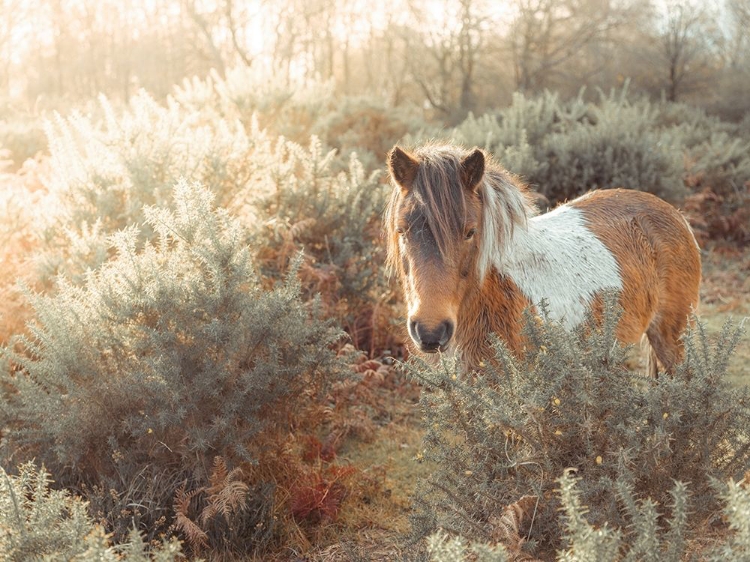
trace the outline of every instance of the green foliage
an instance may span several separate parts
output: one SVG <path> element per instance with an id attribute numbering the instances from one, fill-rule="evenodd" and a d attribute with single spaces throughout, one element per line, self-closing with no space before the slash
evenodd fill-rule
<path id="1" fill-rule="evenodd" d="M 742 128 L 708 115 L 701 109 L 678 103 L 655 103 L 641 98 L 631 99 L 626 86 L 622 91 L 600 96 L 599 102 L 585 103 L 581 93 L 576 99 L 561 101 L 557 94 L 548 92 L 530 99 L 516 92 L 511 106 L 476 117 L 471 115 L 450 133 L 452 138 L 462 144 L 482 147 L 494 154 L 500 162 L 512 172 L 518 174 L 553 202 L 568 199 L 597 188 L 623 187 L 648 191 L 671 201 L 680 201 L 686 193 L 682 182 L 684 172 L 696 176 L 719 193 L 741 190 L 750 177 L 747 137 Z"/>
<path id="2" fill-rule="evenodd" d="M 220 107 L 235 112 L 244 123 L 248 123 L 254 115 L 260 119 L 262 127 L 272 129 L 275 134 L 300 143 L 305 142 L 315 132 L 313 128 L 317 119 L 329 112 L 334 102 L 334 90 L 333 83 L 319 80 L 291 80 L 269 79 L 269 72 L 251 67 L 238 67 L 229 71 L 223 79 L 213 73 L 212 78 Z"/>
<path id="3" fill-rule="evenodd" d="M 343 153 L 354 151 L 367 169 L 375 170 L 383 167 L 387 153 L 400 139 L 409 134 L 415 133 L 425 126 L 420 113 L 416 108 L 408 106 L 393 107 L 380 97 L 344 97 L 329 111 L 319 117 L 314 125 L 313 132 L 327 144 Z"/>
<path id="4" fill-rule="evenodd" d="M 306 289 L 313 293 L 321 293 L 326 312 L 337 318 L 347 330 L 356 344 L 364 346 L 374 337 L 371 315 L 387 285 L 381 266 L 384 260 L 378 240 L 381 226 L 380 218 L 389 188 L 378 181 L 379 172 L 367 173 L 355 154 L 351 155 L 347 171 L 336 172 L 336 151 L 326 151 L 319 139 L 313 137 L 307 150 L 296 143 L 280 139 L 269 156 L 267 174 L 271 184 L 252 198 L 251 203 L 263 219 L 263 228 L 253 237 L 254 245 L 259 248 L 259 261 L 265 275 L 275 279 L 286 269 L 289 258 L 301 250 L 305 253 L 305 265 L 301 272 Z"/>
<path id="5" fill-rule="evenodd" d="M 724 132 L 712 132 L 708 138 L 689 151 L 691 162 L 689 173 L 698 176 L 697 180 L 701 185 L 710 187 L 718 194 L 731 197 L 736 194 L 747 193 L 747 187 L 750 183 L 750 139 L 744 139 L 732 136 Z M 744 203 L 738 196 L 736 201 Z"/>
<path id="6" fill-rule="evenodd" d="M 595 562 L 601 560 L 616 560 L 619 556 L 619 550 L 622 537 L 619 531 L 610 529 L 605 525 L 600 528 L 592 527 L 586 519 L 588 508 L 583 504 L 580 493 L 575 486 L 576 481 L 572 476 L 570 471 L 566 471 L 563 477 L 559 480 L 562 505 L 565 537 L 568 547 L 558 559 L 568 562 Z M 654 527 L 653 518 L 648 518 L 646 525 L 649 532 L 653 533 Z M 653 507 L 652 503 L 648 505 L 649 509 Z"/>
<path id="7" fill-rule="evenodd" d="M 115 547 L 110 544 L 102 528 L 94 523 L 89 516 L 86 503 L 64 491 L 52 490 L 50 476 L 43 468 L 39 470 L 31 463 L 20 465 L 17 476 L 10 475 L 0 468 L 0 550 L 3 560 L 11 562 L 68 560 L 79 562 L 120 560 L 131 562 L 171 562 L 180 556 L 180 547 L 177 541 L 166 542 L 149 554 L 139 533 L 132 529 L 126 543 Z"/>
<path id="8" fill-rule="evenodd" d="M 206 480 L 213 456 L 220 455 L 232 463 L 255 462 L 268 446 L 262 437 L 276 427 L 284 427 L 308 397 L 320 394 L 339 368 L 331 347 L 341 333 L 321 317 L 315 300 L 303 305 L 294 268 L 284 283 L 265 291 L 254 271 L 244 229 L 223 210 L 212 207 L 212 194 L 200 187 L 183 182 L 174 189 L 174 211 L 148 206 L 142 211 L 157 240 L 140 248 L 137 228 L 128 228 L 111 238 L 116 255 L 89 275 L 80 287 L 60 279 L 55 296 L 33 296 L 37 321 L 29 327 L 30 335 L 18 338 L 14 347 L 5 350 L 18 372 L 3 374 L 2 427 L 7 428 L 5 450 L 39 458 L 56 473 L 118 489 L 124 497 L 129 487 L 138 487 L 144 470 L 158 489 L 150 491 L 158 506 L 170 505 L 176 479 Z"/>
<path id="9" fill-rule="evenodd" d="M 562 102 L 557 93 L 546 91 L 537 97 L 527 97 L 519 92 L 513 93 L 512 105 L 492 113 L 488 113 L 478 118 L 471 115 L 452 132 L 456 140 L 465 144 L 479 146 L 497 154 L 507 147 L 521 144 L 524 140 L 533 146 L 540 146 L 548 135 L 567 131 L 574 124 L 586 120 L 590 108 L 582 101 L 582 95 L 568 102 Z"/>
<path id="10" fill-rule="evenodd" d="M 187 111 L 175 101 L 164 107 L 142 92 L 132 99 L 128 108 L 119 113 L 104 96 L 100 97 L 101 122 L 77 113 L 67 118 L 59 117 L 45 123 L 54 173 L 50 175 L 47 187 L 56 198 L 54 214 L 45 234 L 48 249 L 41 261 L 43 274 L 50 276 L 62 270 L 77 283 L 86 269 L 98 267 L 107 256 L 106 237 L 126 227 L 136 224 L 147 224 L 138 232 L 141 240 L 149 239 L 154 235 L 145 218 L 143 207 L 152 206 L 168 208 L 171 203 L 172 186 L 181 178 L 202 183 L 214 193 L 220 206 L 230 206 L 237 191 L 253 179 L 254 168 L 249 164 L 248 154 L 256 144 L 265 142 L 264 134 L 256 129 L 249 136 L 242 124 L 220 120 L 205 123 L 201 115 Z M 84 253 L 69 252 L 70 245 Z"/>
<path id="11" fill-rule="evenodd" d="M 619 494 L 623 511 L 627 512 L 630 522 L 626 533 L 634 538 L 630 548 L 622 530 L 610 528 L 607 524 L 598 527 L 590 524 L 587 517 L 589 510 L 582 502 L 579 487 L 581 478 L 575 476 L 575 471 L 569 469 L 558 479 L 565 547 L 554 559 L 560 562 L 638 561 L 679 562 L 691 554 L 684 537 L 688 515 L 688 494 L 686 485 L 677 482 L 672 489 L 671 517 L 660 517 L 655 503 L 649 499 L 637 501 L 627 486 L 621 487 Z M 750 560 L 750 495 L 747 486 L 730 481 L 721 494 L 725 504 L 724 513 L 729 522 L 729 533 L 719 539 L 719 545 L 709 548 L 705 559 L 717 562 L 729 560 L 743 561 Z M 449 537 L 445 532 L 439 531 L 428 538 L 426 547 L 433 562 L 462 562 L 470 560 L 485 560 L 489 562 L 504 562 L 507 558 L 503 545 L 475 544 L 467 548 L 462 537 Z"/>
<path id="12" fill-rule="evenodd" d="M 521 175 L 530 185 L 553 201 L 560 201 L 577 196 L 591 189 L 621 187 L 644 190 L 670 200 L 677 200 L 684 194 L 681 180 L 682 158 L 674 137 L 665 134 L 654 125 L 659 113 L 659 107 L 646 101 L 630 102 L 625 88 L 620 94 L 602 95 L 598 103 L 583 103 L 582 96 L 567 102 L 560 101 L 557 95 L 547 93 L 537 98 L 528 99 L 516 93 L 511 107 L 477 118 L 471 116 L 452 132 L 454 139 L 467 145 L 476 145 L 490 150 L 511 172 Z"/>
<path id="13" fill-rule="evenodd" d="M 476 544 L 467 546 L 463 540 L 459 537 L 450 537 L 443 532 L 438 532 L 428 538 L 427 543 L 427 548 L 431 561 L 436 562 L 462 562 L 469 560 L 480 562 L 506 562 L 508 559 L 503 545 L 490 546 L 485 544 Z"/>
<path id="14" fill-rule="evenodd" d="M 671 490 L 671 518 L 662 517 L 657 511 L 658 505 L 649 498 L 642 500 L 637 499 L 631 486 L 622 480 L 615 483 L 621 508 L 628 522 L 627 530 L 611 529 L 605 524 L 599 527 L 592 526 L 587 519 L 588 508 L 583 504 L 577 485 L 580 480 L 573 476 L 573 471 L 567 470 L 559 480 L 566 548 L 558 555 L 558 560 L 567 562 L 609 560 L 653 562 L 680 562 L 686 553 L 684 535 L 688 512 L 687 507 L 687 487 L 678 481 Z M 667 519 L 668 530 L 664 531 L 664 519 Z"/>
<path id="15" fill-rule="evenodd" d="M 715 193 L 727 198 L 729 208 L 725 214 L 729 215 L 737 206 L 745 205 L 741 195 L 750 179 L 750 134 L 740 125 L 722 121 L 698 108 L 679 103 L 661 103 L 657 107 L 655 126 L 671 144 L 681 148 L 685 158 L 686 184 L 690 187 L 710 187 Z"/>
<path id="16" fill-rule="evenodd" d="M 673 377 L 645 378 L 624 368 L 625 351 L 614 338 L 617 316 L 613 299 L 609 299 L 602 325 L 592 320 L 570 333 L 554 322 L 539 322 L 529 314 L 525 331 L 529 348 L 525 357 L 516 359 L 499 339 L 493 342 L 494 355 L 480 374 L 462 374 L 458 365 L 444 360 L 436 367 L 413 360 L 406 366 L 407 372 L 425 384 L 422 400 L 427 427 L 425 456 L 438 466 L 416 499 L 420 509 L 414 519 L 415 536 L 427 536 L 439 528 L 472 541 L 487 542 L 498 533 L 497 515 L 524 495 L 540 498 L 530 537 L 542 549 L 558 548 L 564 533 L 557 520 L 557 503 L 551 496 L 556 476 L 571 467 L 578 469 L 580 502 L 590 508 L 590 524 L 598 528 L 605 524 L 623 534 L 623 547 L 635 553 L 647 551 L 650 543 L 642 543 L 644 529 L 656 521 L 656 504 L 669 507 L 675 526 L 669 530 L 670 543 L 679 545 L 685 526 L 684 492 L 673 481 L 690 482 L 691 512 L 696 517 L 711 511 L 717 503 L 710 485 L 711 478 L 725 479 L 748 468 L 750 460 L 750 398 L 746 389 L 733 388 L 723 380 L 728 359 L 741 334 L 728 324 L 713 347 L 700 324 L 685 336 L 686 360 Z M 611 539 L 601 536 L 603 546 Z"/>
<path id="17" fill-rule="evenodd" d="M 715 562 L 730 560 L 741 562 L 747 562 L 750 558 L 750 478 L 746 472 L 744 483 L 736 483 L 731 479 L 722 493 L 722 497 L 726 503 L 724 510 L 724 515 L 728 519 L 731 532 L 729 539 L 710 553 L 710 561 Z"/>
<path id="18" fill-rule="evenodd" d="M 43 281 L 62 272 L 75 286 L 83 284 L 87 270 L 99 268 L 112 254 L 109 236 L 136 223 L 138 243 L 155 240 L 157 233 L 143 211 L 150 206 L 175 210 L 170 187 L 181 178 L 203 184 L 214 194 L 218 205 L 234 211 L 248 226 L 247 235 L 252 244 L 263 275 L 274 281 L 288 272 L 290 258 L 303 250 L 306 257 L 301 272 L 305 295 L 322 292 L 325 311 L 343 324 L 357 344 L 375 346 L 373 313 L 385 292 L 378 241 L 381 215 L 387 190 L 375 173 L 368 173 L 354 152 L 342 158 L 314 136 L 309 140 L 309 149 L 282 137 L 275 138 L 259 128 L 257 114 L 246 115 L 239 89 L 243 83 L 233 75 L 187 82 L 164 107 L 141 92 L 124 111 L 116 111 L 105 97 L 100 98 L 102 122 L 76 115 L 47 124 L 54 171 L 49 186 L 55 198 L 56 212 L 45 232 L 45 244 L 38 259 Z M 262 97 L 246 103 L 255 111 L 263 109 L 262 92 L 254 92 Z M 335 121 L 325 127 L 337 128 Z"/>
<path id="19" fill-rule="evenodd" d="M 559 200 L 580 195 L 592 189 L 622 187 L 647 191 L 670 201 L 679 200 L 684 194 L 682 183 L 682 156 L 678 148 L 667 143 L 661 133 L 652 127 L 657 109 L 647 102 L 631 103 L 627 101 L 624 93 L 619 96 L 604 97 L 599 104 L 590 106 L 590 122 L 577 122 L 566 132 L 553 134 L 548 137 L 542 150 L 549 165 L 544 174 L 531 178 L 532 183 L 539 186 L 541 192 L 551 198 Z"/>

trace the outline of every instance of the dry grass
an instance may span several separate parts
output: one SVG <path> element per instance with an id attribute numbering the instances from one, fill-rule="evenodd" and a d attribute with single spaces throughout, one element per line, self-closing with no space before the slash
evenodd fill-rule
<path id="1" fill-rule="evenodd" d="M 419 388 L 396 373 L 394 367 L 381 364 L 377 371 L 381 376 L 373 377 L 371 369 L 362 374 L 361 382 L 351 388 L 358 400 L 365 398 L 360 404 L 354 406 L 354 420 L 362 417 L 361 405 L 365 404 L 369 419 L 366 432 L 361 430 L 363 423 L 359 422 L 342 442 L 336 460 L 341 464 L 350 464 L 359 470 L 349 496 L 343 503 L 338 519 L 317 532 L 318 546 L 304 552 L 305 559 L 311 561 L 402 560 L 409 549 L 403 545 L 403 538 L 409 527 L 409 517 L 414 489 L 418 480 L 429 475 L 431 467 L 419 459 L 424 431 L 418 404 Z M 366 396 L 362 396 L 362 385 L 367 387 Z M 362 364 L 373 366 L 371 360 Z"/>

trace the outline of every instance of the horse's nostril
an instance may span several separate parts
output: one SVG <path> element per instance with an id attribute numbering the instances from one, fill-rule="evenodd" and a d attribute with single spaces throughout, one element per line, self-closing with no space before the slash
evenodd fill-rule
<path id="1" fill-rule="evenodd" d="M 409 323 L 409 331 L 412 338 L 420 347 L 424 351 L 436 351 L 445 347 L 452 337 L 454 329 L 453 323 L 449 321 L 444 321 L 434 328 L 430 329 L 426 325 L 410 320 Z"/>

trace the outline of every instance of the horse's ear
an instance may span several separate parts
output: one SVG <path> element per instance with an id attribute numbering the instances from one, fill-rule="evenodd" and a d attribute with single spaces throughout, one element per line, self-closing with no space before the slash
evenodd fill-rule
<path id="1" fill-rule="evenodd" d="M 390 152 L 388 156 L 388 165 L 390 173 L 397 184 L 404 190 L 409 190 L 415 180 L 419 163 L 416 159 L 396 145 Z"/>
<path id="2" fill-rule="evenodd" d="M 460 166 L 460 175 L 462 184 L 465 189 L 475 191 L 483 177 L 485 168 L 485 157 L 483 153 L 480 149 L 476 148 L 470 154 L 461 161 Z"/>

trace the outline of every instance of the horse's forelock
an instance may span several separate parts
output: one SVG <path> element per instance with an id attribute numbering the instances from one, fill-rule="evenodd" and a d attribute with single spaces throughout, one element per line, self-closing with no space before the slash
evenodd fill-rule
<path id="1" fill-rule="evenodd" d="M 445 260 L 449 260 L 454 253 L 455 245 L 460 241 L 466 213 L 467 202 L 465 189 L 461 186 L 459 172 L 460 162 L 467 152 L 456 147 L 427 145 L 415 152 L 421 162 L 413 188 L 414 194 L 421 207 L 441 256 Z"/>

